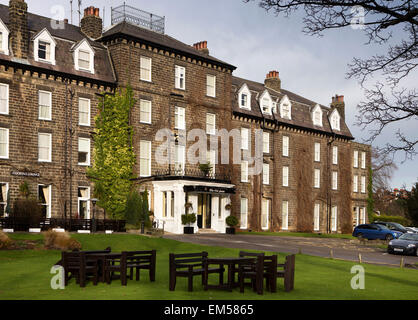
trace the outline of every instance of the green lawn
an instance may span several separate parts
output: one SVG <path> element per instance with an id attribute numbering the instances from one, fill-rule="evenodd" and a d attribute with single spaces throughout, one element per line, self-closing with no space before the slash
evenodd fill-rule
<path id="1" fill-rule="evenodd" d="M 178 253 L 185 252 L 208 251 L 210 256 L 237 256 L 239 250 L 196 245 L 158 238 L 149 238 L 136 235 L 77 235 L 73 236 L 82 243 L 85 250 L 92 250 L 103 249 L 110 245 L 113 251 L 157 249 L 157 281 L 153 283 L 148 282 L 148 275 L 145 271 L 140 282 L 129 281 L 127 287 L 122 287 L 119 281 L 115 281 L 110 285 L 102 283 L 95 287 L 89 282 L 85 288 L 80 288 L 73 279 L 65 290 L 51 290 L 50 285 L 51 274 L 49 273 L 52 265 L 60 259 L 60 252 L 43 250 L 17 251 L 0 251 L 0 299 L 132 299 L 145 300 L 178 299 L 182 300 L 201 299 L 205 300 L 214 299 L 414 299 L 418 299 L 418 271 L 363 264 L 366 271 L 365 290 L 351 290 L 350 281 L 353 275 L 349 272 L 355 263 L 309 256 L 305 255 L 297 255 L 296 262 L 295 291 L 288 293 L 283 292 L 283 283 L 279 279 L 278 292 L 274 294 L 267 292 L 262 296 L 255 295 L 248 287 L 243 295 L 237 289 L 232 293 L 215 290 L 204 291 L 200 283 L 200 277 L 196 278 L 193 293 L 187 292 L 187 279 L 179 279 L 175 292 L 169 292 L 168 287 L 168 252 L 174 252 Z M 14 234 L 11 238 L 16 239 L 42 240 L 42 235 Z M 284 256 L 283 252 L 280 257 L 281 262 Z"/>
<path id="2" fill-rule="evenodd" d="M 320 238 L 333 238 L 344 239 L 348 239 L 352 240 L 357 238 L 354 237 L 350 234 L 321 234 L 313 233 L 291 232 L 247 232 L 249 231 L 241 232 L 240 231 L 236 234 L 255 235 L 273 236 L 290 237 L 299 237 Z"/>

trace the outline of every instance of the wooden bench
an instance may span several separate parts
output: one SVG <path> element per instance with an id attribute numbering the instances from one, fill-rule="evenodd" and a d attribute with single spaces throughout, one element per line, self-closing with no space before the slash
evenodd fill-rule
<path id="1" fill-rule="evenodd" d="M 86 281 L 89 275 L 93 275 L 93 284 L 97 286 L 98 276 L 98 266 L 96 261 L 89 261 L 87 255 L 82 252 L 62 252 L 62 258 L 61 262 L 64 269 L 65 281 L 65 285 L 68 285 L 68 281 L 74 276 L 76 278 L 76 282 L 80 284 L 80 287 L 85 287 Z"/>
<path id="2" fill-rule="evenodd" d="M 133 272 L 135 268 L 136 274 L 136 281 L 140 281 L 140 271 L 141 269 L 145 270 L 149 270 L 149 277 L 151 282 L 155 282 L 156 266 L 156 250 L 149 251 L 138 251 L 122 252 L 122 259 L 127 259 L 127 268 L 130 269 L 130 280 L 133 280 Z"/>
<path id="3" fill-rule="evenodd" d="M 193 291 L 193 276 L 202 276 L 202 285 L 204 282 L 204 261 L 208 256 L 208 252 L 201 252 L 199 253 L 177 254 L 169 253 L 169 290 L 174 292 L 176 285 L 176 281 L 177 277 L 184 277 L 188 278 L 188 291 Z M 207 273 L 219 273 L 219 277 L 220 283 L 223 283 L 223 274 L 225 270 L 224 268 L 209 268 Z"/>
<path id="4" fill-rule="evenodd" d="M 294 285 L 295 263 L 295 255 L 293 254 L 291 255 L 286 256 L 284 264 L 280 264 L 276 265 L 281 269 L 278 269 L 277 273 L 277 277 L 282 278 L 284 278 L 284 283 L 285 291 L 288 292 L 292 291 L 294 289 Z"/>
<path id="5" fill-rule="evenodd" d="M 248 263 L 241 264 L 238 271 L 238 275 L 240 287 L 240 292 L 243 293 L 244 291 L 245 279 L 250 279 L 252 283 L 250 283 L 254 291 L 258 294 L 263 294 L 263 289 L 264 267 L 264 253 L 243 253 L 242 256 L 240 251 L 240 257 L 254 257 L 254 260 Z"/>

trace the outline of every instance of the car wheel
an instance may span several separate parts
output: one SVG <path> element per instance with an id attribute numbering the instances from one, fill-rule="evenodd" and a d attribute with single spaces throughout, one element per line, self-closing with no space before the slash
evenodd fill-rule
<path id="1" fill-rule="evenodd" d="M 385 238 L 387 241 L 393 240 L 395 238 L 392 236 L 393 235 L 387 234 Z"/>

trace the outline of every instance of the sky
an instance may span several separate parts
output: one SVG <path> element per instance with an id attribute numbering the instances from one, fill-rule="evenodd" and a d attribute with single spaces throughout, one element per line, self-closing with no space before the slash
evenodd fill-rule
<path id="1" fill-rule="evenodd" d="M 326 31 L 323 37 L 311 36 L 302 33 L 303 25 L 301 15 L 296 14 L 289 17 L 277 16 L 258 7 L 256 2 L 245 3 L 241 0 L 116 0 L 82 0 L 82 13 L 85 7 L 92 6 L 100 8 L 100 15 L 104 18 L 105 26 L 109 26 L 111 7 L 116 7 L 124 3 L 166 18 L 166 34 L 190 45 L 206 39 L 211 55 L 237 67 L 234 75 L 255 81 L 263 82 L 266 74 L 273 69 L 279 71 L 283 88 L 291 91 L 323 105 L 329 105 L 334 94 L 345 95 L 346 111 L 346 121 L 353 135 L 358 142 L 362 142 L 369 137 L 367 129 L 363 131 L 355 125 L 358 103 L 364 99 L 364 92 L 355 79 L 347 79 L 348 64 L 355 57 L 367 58 L 383 50 L 379 47 L 365 45 L 366 39 L 362 31 L 349 28 L 342 30 Z M 404 155 L 398 155 L 395 160 L 399 168 L 391 182 L 392 188 L 405 186 L 409 189 L 418 179 L 418 158 L 403 163 Z M 53 10 L 54 6 L 62 6 L 65 11 L 65 17 L 71 21 L 70 0 L 26 0 L 30 12 L 51 17 L 56 14 Z M 397 126 L 389 127 L 372 145 L 381 147 L 388 141 L 393 141 Z M 418 124 L 416 120 L 402 124 L 402 128 L 410 135 L 416 134 Z M 404 85 L 411 88 L 418 83 L 417 73 L 410 76 Z M 78 24 L 77 0 L 73 0 L 73 24 Z M 8 4 L 8 0 L 0 0 L 0 4 Z"/>

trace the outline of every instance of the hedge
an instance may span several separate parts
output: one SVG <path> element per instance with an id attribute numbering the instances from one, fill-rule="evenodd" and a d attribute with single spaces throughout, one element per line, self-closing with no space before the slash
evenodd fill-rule
<path id="1" fill-rule="evenodd" d="M 408 226 L 409 224 L 409 220 L 404 217 L 399 216 L 395 216 L 379 215 L 381 216 L 374 215 L 372 218 L 371 223 L 377 221 L 389 222 L 393 222 L 398 223 L 404 226 Z"/>

